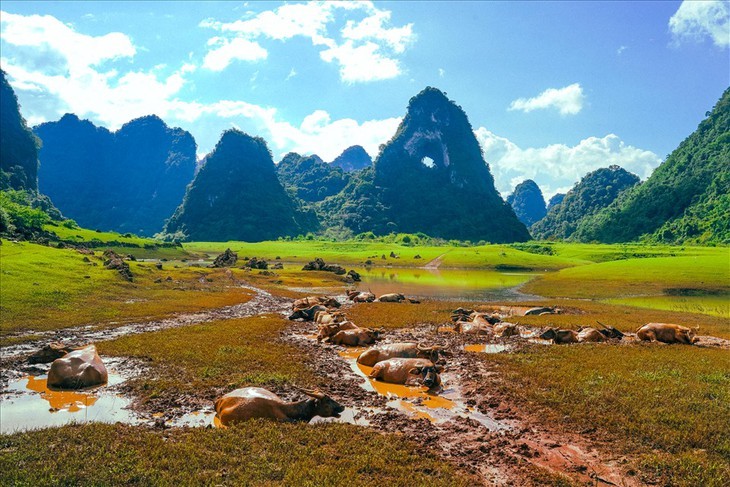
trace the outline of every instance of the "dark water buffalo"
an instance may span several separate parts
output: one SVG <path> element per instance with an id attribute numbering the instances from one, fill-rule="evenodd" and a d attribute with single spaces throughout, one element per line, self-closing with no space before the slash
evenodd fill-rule
<path id="1" fill-rule="evenodd" d="M 287 318 L 290 320 L 302 319 L 306 321 L 313 321 L 317 312 L 327 312 L 328 310 L 325 306 L 321 305 L 315 305 L 308 308 L 295 309 L 294 312 Z"/>
<path id="2" fill-rule="evenodd" d="M 403 343 L 396 343 L 388 344 L 366 350 L 358 357 L 357 362 L 366 366 L 373 366 L 379 362 L 393 358 L 420 358 L 427 359 L 435 363 L 439 360 L 439 357 L 442 347 L 438 346 L 427 347 L 413 342 L 405 342 Z"/>
<path id="3" fill-rule="evenodd" d="M 257 418 L 261 418 L 284 422 L 309 421 L 315 416 L 328 417 L 338 417 L 345 408 L 320 391 L 301 390 L 310 398 L 295 402 L 285 402 L 275 394 L 263 388 L 249 387 L 232 391 L 214 402 L 216 414 L 224 426 L 237 422 Z"/>
<path id="4" fill-rule="evenodd" d="M 656 341 L 671 344 L 675 343 L 684 344 L 693 344 L 700 340 L 695 335 L 699 327 L 691 329 L 680 325 L 663 323 L 649 323 L 638 329 L 636 334 L 639 339 L 643 341 Z"/>
<path id="5" fill-rule="evenodd" d="M 28 357 L 27 361 L 31 364 L 46 363 L 50 363 L 59 358 L 64 356 L 70 352 L 79 349 L 76 347 L 72 347 L 59 342 L 53 342 L 48 344 Z"/>
<path id="6" fill-rule="evenodd" d="M 315 305 L 322 305 L 327 307 L 331 307 L 338 308 L 342 305 L 334 298 L 327 296 L 312 296 L 308 297 L 295 300 L 293 304 L 293 310 L 309 308 Z"/>
<path id="7" fill-rule="evenodd" d="M 355 346 L 363 346 L 375 343 L 379 338 L 380 332 L 365 328 L 355 328 L 357 329 L 340 330 L 330 338 L 330 342 L 336 345 Z"/>
<path id="8" fill-rule="evenodd" d="M 516 324 L 505 322 L 501 322 L 494 325 L 492 329 L 496 337 L 503 338 L 520 335 L 520 327 Z"/>
<path id="9" fill-rule="evenodd" d="M 441 382 L 439 374 L 443 369 L 443 366 L 434 364 L 431 360 L 416 358 L 393 358 L 376 363 L 369 376 L 371 379 L 378 379 L 388 383 L 399 384 L 411 386 L 418 386 L 423 385 L 429 388 L 434 388 L 439 386 Z"/>
<path id="10" fill-rule="evenodd" d="M 381 296 L 378 300 L 380 302 L 393 302 L 398 303 L 402 302 L 406 300 L 406 298 L 403 294 L 399 293 L 388 293 L 390 294 L 385 294 Z"/>
<path id="11" fill-rule="evenodd" d="M 471 314 L 469 321 L 481 325 L 488 326 L 493 325 L 501 321 L 501 317 L 496 314 L 475 312 Z"/>
<path id="12" fill-rule="evenodd" d="M 549 328 L 540 335 L 539 336 L 540 339 L 551 340 L 556 344 L 563 344 L 578 343 L 578 332 L 572 330 L 560 329 L 552 327 Z"/>
<path id="13" fill-rule="evenodd" d="M 525 316 L 538 315 L 555 314 L 559 314 L 560 311 L 555 308 L 547 307 L 537 307 L 529 309 L 525 312 Z"/>
<path id="14" fill-rule="evenodd" d="M 52 364 L 48 374 L 47 383 L 49 387 L 64 389 L 78 389 L 103 384 L 107 382 L 108 378 L 108 373 L 94 345 L 90 345 L 71 352 L 55 360 Z"/>

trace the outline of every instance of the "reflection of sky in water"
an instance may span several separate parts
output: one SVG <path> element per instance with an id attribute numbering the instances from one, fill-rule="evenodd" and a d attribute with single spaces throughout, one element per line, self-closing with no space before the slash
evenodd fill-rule
<path id="1" fill-rule="evenodd" d="M 357 268 L 363 281 L 357 284 L 358 289 L 369 290 L 377 295 L 394 292 L 400 292 L 407 295 L 441 299 L 474 300 L 513 300 L 526 297 L 516 292 L 515 288 L 528 281 L 538 274 L 534 273 L 511 273 L 483 270 L 477 270 L 390 268 Z"/>

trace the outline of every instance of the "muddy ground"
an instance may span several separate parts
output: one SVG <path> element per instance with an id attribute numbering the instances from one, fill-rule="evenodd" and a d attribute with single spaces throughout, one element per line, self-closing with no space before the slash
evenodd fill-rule
<path id="1" fill-rule="evenodd" d="M 453 406 L 452 410 L 437 414 L 422 407 L 427 398 L 420 396 L 394 400 L 375 391 L 354 363 L 355 353 L 343 358 L 346 348 L 318 342 L 313 336 L 317 328 L 313 323 L 293 322 L 279 339 L 302 349 L 309 357 L 316 374 L 322 378 L 329 394 L 349 409 L 346 421 L 387 432 L 397 432 L 433 450 L 448 461 L 480 478 L 484 485 L 528 485 L 535 466 L 589 485 L 642 485 L 642 481 L 631 468 L 629 459 L 611 453 L 610 441 L 594 431 L 584 431 L 579 435 L 563 431 L 559 424 L 550 430 L 538 426 L 531 413 L 513 404 L 501 391 L 499 385 L 503 379 L 489 360 L 483 360 L 483 353 L 464 351 L 464 345 L 482 343 L 508 344 L 508 349 L 500 353 L 511 353 L 521 348 L 543 346 L 518 337 L 503 340 L 445 332 L 431 325 L 416 326 L 412 329 L 387 331 L 383 342 L 410 341 L 444 346 L 450 353 L 444 373 L 442 394 Z M 8 381 L 21 375 L 44 373 L 47 367 L 27 366 L 22 357 L 52 341 L 79 344 L 108 340 L 129 334 L 143 333 L 215 320 L 245 317 L 266 313 L 285 313 L 290 309 L 291 300 L 274 296 L 261 289 L 250 287 L 254 297 L 244 304 L 151 322 L 129 324 L 113 329 L 98 329 L 87 326 L 45 333 L 31 342 L 2 348 L 2 382 L 5 395 Z M 187 423 L 179 420 L 192 414 L 213 415 L 210 397 L 179 397 L 166 404 L 132 404 L 138 422 L 165 427 Z M 143 362 L 119 359 L 115 364 L 116 372 L 126 378 L 149 372 Z M 728 347 L 728 341 L 703 337 L 702 345 Z M 273 390 L 285 398 L 293 398 L 294 391 L 288 390 Z M 125 392 L 125 385 L 116 385 L 114 391 Z M 349 306 L 366 306 L 347 303 L 342 308 L 346 313 Z"/>

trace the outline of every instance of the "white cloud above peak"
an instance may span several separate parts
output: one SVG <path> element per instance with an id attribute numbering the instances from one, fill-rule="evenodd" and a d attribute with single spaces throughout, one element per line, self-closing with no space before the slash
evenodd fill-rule
<path id="1" fill-rule="evenodd" d="M 578 82 L 562 88 L 551 88 L 547 89 L 535 97 L 529 98 L 519 98 L 513 101 L 508 109 L 511 111 L 519 110 L 527 113 L 535 110 L 544 109 L 557 109 L 561 115 L 574 115 L 578 113 L 582 110 L 585 97 L 582 87 Z"/>
<path id="2" fill-rule="evenodd" d="M 669 20 L 669 28 L 675 41 L 689 39 L 700 41 L 708 37 L 713 41 L 715 45 L 722 48 L 730 46 L 730 3 L 726 0 L 690 1 L 685 0 L 680 6 L 677 11 Z"/>
<path id="3" fill-rule="evenodd" d="M 217 71 L 224 69 L 234 60 L 256 61 L 264 58 L 262 54 L 266 50 L 262 43 L 266 40 L 286 41 L 295 37 L 309 38 L 314 47 L 322 47 L 319 53 L 322 60 L 328 63 L 336 63 L 339 67 L 340 79 L 347 83 L 369 82 L 397 77 L 403 72 L 399 57 L 414 40 L 413 25 L 391 26 L 391 12 L 377 8 L 373 3 L 367 2 L 314 2 L 287 4 L 255 14 L 247 13 L 248 18 L 226 23 L 209 18 L 200 23 L 201 27 L 217 30 L 221 35 L 213 38 L 204 66 Z M 339 33 L 339 39 L 328 29 L 339 19 L 365 15 L 359 19 L 348 18 Z M 236 55 L 240 47 L 246 54 Z M 232 45 L 236 40 L 240 42 L 237 46 Z"/>

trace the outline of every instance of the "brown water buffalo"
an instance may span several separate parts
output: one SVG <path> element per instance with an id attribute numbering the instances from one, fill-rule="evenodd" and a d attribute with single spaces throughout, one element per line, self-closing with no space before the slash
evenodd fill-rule
<path id="1" fill-rule="evenodd" d="M 694 344 L 699 340 L 695 335 L 700 327 L 690 328 L 675 324 L 659 323 L 650 323 L 643 326 L 637 330 L 636 334 L 639 339 L 643 341 L 656 341 L 671 344 L 675 343 L 686 344 Z"/>
<path id="2" fill-rule="evenodd" d="M 322 305 L 315 305 L 308 308 L 295 309 L 294 312 L 287 318 L 290 320 L 302 319 L 306 321 L 313 321 L 317 312 L 326 312 L 328 311 L 326 307 Z"/>
<path id="3" fill-rule="evenodd" d="M 598 330 L 590 327 L 580 327 L 578 331 L 578 342 L 582 343 L 587 342 L 603 342 L 609 340 L 606 336 Z"/>
<path id="4" fill-rule="evenodd" d="M 263 388 L 248 387 L 235 390 L 216 400 L 215 405 L 216 415 L 224 426 L 234 423 L 256 418 L 261 418 L 284 422 L 309 421 L 315 416 L 328 417 L 338 417 L 345 408 L 320 391 L 301 390 L 310 398 L 295 402 L 285 402 L 275 394 Z"/>
<path id="5" fill-rule="evenodd" d="M 390 294 L 385 294 L 380 296 L 378 300 L 380 302 L 391 302 L 398 303 L 402 302 L 406 300 L 406 298 L 403 294 L 399 293 L 388 293 Z"/>
<path id="6" fill-rule="evenodd" d="M 355 328 L 357 329 L 341 330 L 330 338 L 330 342 L 336 345 L 355 346 L 363 346 L 372 344 L 379 339 L 380 332 L 365 328 Z"/>
<path id="7" fill-rule="evenodd" d="M 556 344 L 563 344 L 578 343 L 578 332 L 572 330 L 560 329 L 552 327 L 542 333 L 538 338 L 546 340 L 552 340 Z"/>
<path id="8" fill-rule="evenodd" d="M 331 324 L 345 322 L 346 318 L 343 312 L 337 312 L 331 313 L 328 311 L 316 311 L 314 317 L 314 322 L 317 324 Z"/>
<path id="9" fill-rule="evenodd" d="M 293 310 L 309 308 L 315 305 L 321 305 L 329 307 L 339 308 L 341 305 L 336 299 L 328 296 L 312 296 L 308 297 L 295 300 L 293 304 Z"/>
<path id="10" fill-rule="evenodd" d="M 516 324 L 505 322 L 501 322 L 494 325 L 492 329 L 496 337 L 503 338 L 514 336 L 520 336 L 520 327 Z"/>
<path id="11" fill-rule="evenodd" d="M 371 379 L 378 379 L 388 383 L 399 384 L 411 386 L 418 386 L 423 385 L 429 388 L 434 388 L 440 385 L 441 381 L 439 374 L 443 369 L 443 366 L 435 364 L 429 360 L 418 358 L 392 358 L 387 360 L 381 361 L 375 364 L 369 376 Z"/>
<path id="12" fill-rule="evenodd" d="M 354 330 L 360 328 L 350 321 L 343 321 L 345 322 L 322 325 L 318 325 L 318 331 L 317 340 L 320 341 L 325 340 L 330 338 L 336 334 L 340 331 L 347 330 Z"/>
<path id="13" fill-rule="evenodd" d="M 51 366 L 48 374 L 47 385 L 50 387 L 62 389 L 78 389 L 103 384 L 107 382 L 108 378 L 108 373 L 94 345 L 89 345 L 80 349 L 73 351 L 54 361 Z"/>
<path id="14" fill-rule="evenodd" d="M 365 351 L 357 358 L 357 362 L 366 366 L 373 366 L 379 362 L 393 358 L 420 358 L 427 359 L 435 363 L 439 360 L 439 357 L 442 347 L 438 346 L 427 347 L 413 342 L 405 342 L 403 343 L 395 343 L 382 345 L 376 348 L 371 348 Z"/>
<path id="15" fill-rule="evenodd" d="M 488 326 L 493 325 L 501 321 L 501 317 L 496 314 L 475 312 L 471 314 L 469 321 L 482 325 Z"/>
<path id="16" fill-rule="evenodd" d="M 458 333 L 466 334 L 481 335 L 489 335 L 493 334 L 493 330 L 491 326 L 470 322 L 460 321 L 455 323 L 454 327 L 454 331 Z"/>

